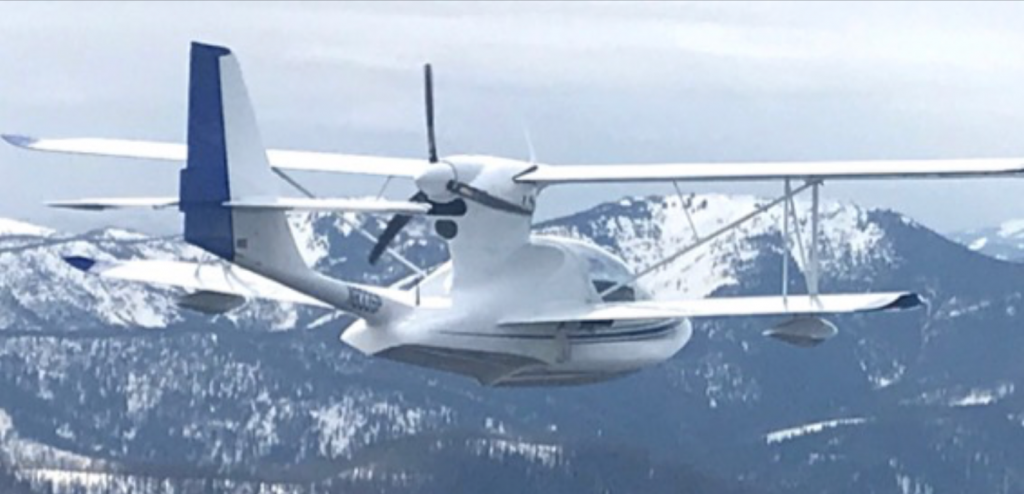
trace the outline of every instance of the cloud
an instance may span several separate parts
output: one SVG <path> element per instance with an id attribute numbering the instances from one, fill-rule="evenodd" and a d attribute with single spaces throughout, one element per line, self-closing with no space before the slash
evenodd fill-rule
<path id="1" fill-rule="evenodd" d="M 1024 93 L 1018 88 L 1024 69 L 1024 32 L 1018 28 L 1024 5 L 1012 3 L 573 3 L 230 3 L 179 3 L 0 3 L 0 130 L 63 136 L 90 135 L 179 140 L 184 138 L 187 43 L 194 39 L 228 44 L 239 52 L 266 140 L 274 146 L 413 156 L 423 154 L 420 64 L 433 61 L 437 83 L 439 136 L 444 153 L 473 152 L 522 157 L 527 153 L 521 127 L 528 124 L 541 160 L 557 163 L 823 159 L 1024 155 Z M 158 165 L 31 155 L 4 148 L 0 152 L 5 179 L 18 187 L 0 197 L 0 214 L 82 228 L 124 218 L 49 213 L 36 205 L 43 198 L 174 193 L 175 171 Z M 959 182 L 832 184 L 827 192 L 862 202 L 904 210 L 933 226 L 949 229 L 1001 221 L 1023 209 L 1010 183 Z M 622 187 L 552 189 L 541 205 L 545 214 L 563 213 L 625 193 L 661 192 L 663 187 Z M 315 183 L 331 194 L 363 193 L 377 184 L 361 179 L 320 176 Z M 775 186 L 727 185 L 715 190 L 770 193 Z M 160 228 L 177 229 L 175 215 L 164 215 Z M 973 204 L 971 209 L 949 207 L 953 203 Z"/>

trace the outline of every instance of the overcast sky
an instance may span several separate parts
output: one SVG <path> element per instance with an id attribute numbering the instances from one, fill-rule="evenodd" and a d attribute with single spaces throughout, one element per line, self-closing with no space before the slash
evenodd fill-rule
<path id="1" fill-rule="evenodd" d="M 434 62 L 440 153 L 476 152 L 520 158 L 528 156 L 523 129 L 529 127 L 540 162 L 556 164 L 591 163 L 988 157 L 1024 156 L 1024 3 L 584 4 L 276 3 L 4 3 L 0 3 L 0 131 L 59 137 L 92 136 L 184 141 L 188 45 L 192 39 L 229 45 L 239 56 L 268 146 L 416 157 L 425 155 L 420 64 Z M 45 210 L 41 200 L 95 196 L 174 195 L 177 189 L 177 165 L 31 153 L 0 147 L 0 215 L 75 231 L 112 223 L 161 233 L 179 229 L 177 212 L 141 212 L 102 215 Z M 980 180 L 829 183 L 824 196 L 900 210 L 943 232 L 1024 217 L 1024 180 Z M 539 206 L 542 217 L 561 214 L 628 194 L 671 193 L 669 185 L 564 187 L 546 191 Z M 303 175 L 322 195 L 375 194 L 380 180 Z M 774 193 L 781 185 L 688 186 L 688 190 Z M 390 189 L 392 197 L 406 197 L 412 189 L 406 183 Z"/>

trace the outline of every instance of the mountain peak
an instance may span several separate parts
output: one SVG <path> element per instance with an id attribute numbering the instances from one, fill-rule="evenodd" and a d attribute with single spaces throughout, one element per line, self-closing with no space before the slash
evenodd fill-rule
<path id="1" fill-rule="evenodd" d="M 1024 231 L 1024 219 L 1014 219 L 1003 222 L 998 228 L 998 232 L 999 236 L 1004 238 L 1017 237 Z"/>
<path id="2" fill-rule="evenodd" d="M 7 218 L 0 218 L 0 236 L 48 236 L 53 234 L 54 230 L 18 220 Z"/>

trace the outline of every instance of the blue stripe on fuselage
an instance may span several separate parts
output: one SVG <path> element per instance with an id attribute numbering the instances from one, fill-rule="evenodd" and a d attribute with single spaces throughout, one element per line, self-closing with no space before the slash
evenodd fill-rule
<path id="1" fill-rule="evenodd" d="M 640 329 L 625 331 L 591 331 L 571 333 L 566 337 L 571 341 L 578 343 L 605 343 L 613 341 L 635 341 L 659 337 L 671 331 L 682 322 L 678 320 L 673 320 L 669 323 Z M 536 333 L 495 333 L 475 332 L 441 331 L 445 334 L 460 336 L 487 337 L 494 338 L 537 340 L 550 340 L 556 338 L 553 333 L 540 334 Z"/>
<path id="2" fill-rule="evenodd" d="M 180 201 L 179 208 L 184 214 L 184 237 L 187 242 L 227 260 L 234 260 L 234 247 L 231 210 L 221 205 L 230 199 L 230 194 L 220 69 L 220 58 L 231 53 L 227 48 L 197 43 L 191 45 L 187 144 L 188 148 L 187 163 L 180 176 Z"/>

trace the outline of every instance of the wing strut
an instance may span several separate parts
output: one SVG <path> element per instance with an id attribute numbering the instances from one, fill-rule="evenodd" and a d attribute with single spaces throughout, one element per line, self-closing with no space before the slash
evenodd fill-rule
<path id="1" fill-rule="evenodd" d="M 820 272 L 819 259 L 819 238 L 820 234 L 819 217 L 819 190 L 820 182 L 815 182 L 812 187 L 811 192 L 812 196 L 811 225 L 810 254 L 809 264 L 807 270 L 808 274 L 807 279 L 808 294 L 811 296 L 812 300 L 817 300 L 819 291 L 819 276 Z"/>
<path id="2" fill-rule="evenodd" d="M 694 238 L 694 241 L 700 241 L 700 236 L 691 215 L 690 208 L 692 201 L 692 195 L 690 201 L 684 201 L 684 197 L 679 186 L 677 181 L 673 180 L 672 183 L 679 199 Z"/>
<path id="3" fill-rule="evenodd" d="M 782 239 L 783 243 L 782 262 L 782 285 L 781 292 L 783 301 L 783 305 L 788 307 L 788 290 L 790 250 L 791 244 L 789 230 L 790 207 L 791 201 L 787 199 L 786 203 L 783 206 L 782 223 Z M 788 197 L 791 191 L 791 183 L 789 177 L 784 180 L 784 195 Z"/>
<path id="4" fill-rule="evenodd" d="M 805 253 L 794 202 L 790 178 L 785 178 L 784 183 L 784 197 L 788 197 L 783 205 L 782 228 L 783 253 L 782 258 L 782 298 L 784 306 L 788 303 L 789 287 L 789 258 L 793 242 L 791 236 L 795 233 L 797 247 L 805 269 L 805 277 L 808 294 L 812 301 L 816 301 L 820 292 L 820 198 L 819 189 L 821 181 L 811 183 L 812 196 L 811 213 L 811 235 L 809 248 L 810 254 L 809 258 Z M 790 229 L 790 219 L 794 225 L 792 235 Z"/>
<path id="5" fill-rule="evenodd" d="M 820 185 L 820 180 L 810 180 L 790 192 L 756 208 L 749 213 L 720 228 L 712 233 L 668 256 L 642 270 L 631 277 L 606 289 L 598 294 L 602 297 L 614 292 L 661 267 L 719 237 L 779 204 L 788 201 L 805 190 Z"/>
<path id="6" fill-rule="evenodd" d="M 802 266 L 808 266 L 808 260 L 800 228 L 799 227 L 799 219 L 797 215 L 795 201 L 791 198 L 787 201 L 788 213 L 793 225 L 792 233 L 795 238 L 795 242 Z"/>

